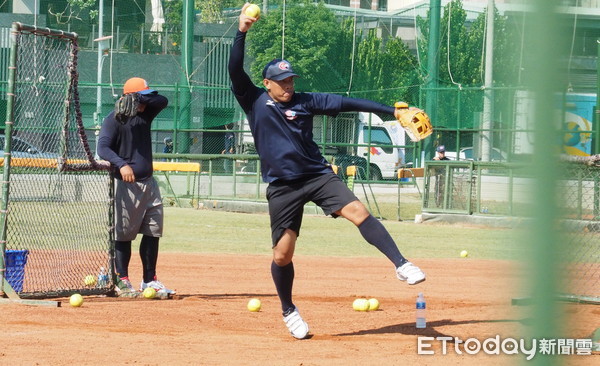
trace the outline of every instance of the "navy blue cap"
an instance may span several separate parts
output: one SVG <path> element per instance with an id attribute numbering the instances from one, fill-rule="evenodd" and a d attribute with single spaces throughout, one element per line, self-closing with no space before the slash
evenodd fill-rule
<path id="1" fill-rule="evenodd" d="M 138 94 L 146 95 L 151 94 L 155 94 L 159 93 L 155 90 L 151 89 L 144 89 L 146 90 L 139 91 Z"/>
<path id="2" fill-rule="evenodd" d="M 299 76 L 295 74 L 289 62 L 285 60 L 281 59 L 274 59 L 266 65 L 262 72 L 263 78 L 272 80 L 279 81 L 291 76 Z"/>
<path id="3" fill-rule="evenodd" d="M 443 145 L 439 145 L 436 149 L 437 152 L 445 152 L 445 146 Z"/>

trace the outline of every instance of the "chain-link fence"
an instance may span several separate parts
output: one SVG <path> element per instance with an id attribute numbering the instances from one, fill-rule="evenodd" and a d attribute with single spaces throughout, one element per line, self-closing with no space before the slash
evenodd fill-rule
<path id="1" fill-rule="evenodd" d="M 425 169 L 423 211 L 428 212 L 473 214 L 495 216 L 530 216 L 532 175 L 526 165 L 513 163 L 491 163 L 468 161 L 457 162 L 453 161 L 428 161 Z"/>
<path id="2" fill-rule="evenodd" d="M 444 162 L 426 162 L 424 185 L 423 211 L 431 213 L 449 213 L 495 217 L 501 220 L 510 217 L 520 217 L 526 221 L 536 217 L 537 213 L 532 212 L 533 202 L 534 177 L 528 167 L 520 164 L 498 164 L 475 162 Z M 562 273 L 560 287 L 563 293 L 579 298 L 600 300 L 600 167 L 579 163 L 562 163 L 561 176 L 557 178 L 558 188 L 558 206 L 556 210 L 561 223 L 561 268 L 556 269 Z"/>
<path id="3" fill-rule="evenodd" d="M 561 237 L 562 244 L 560 248 L 562 260 L 560 269 L 561 273 L 559 285 L 563 293 L 588 300 L 593 299 L 596 303 L 600 301 L 600 167 L 571 163 L 562 165 L 563 175 L 559 181 L 559 190 L 558 209 L 565 221 Z"/>
<path id="4" fill-rule="evenodd" d="M 390 105 L 399 99 L 423 108 L 432 118 L 435 134 L 422 144 L 395 142 L 393 137 L 374 143 L 362 141 L 371 152 L 365 156 L 357 139 L 356 126 L 341 127 L 344 121 L 351 125 L 358 117 L 340 116 L 327 125 L 320 121 L 315 122 L 315 137 L 330 160 L 340 154 L 362 158 L 370 179 L 386 178 L 382 164 L 370 160 L 380 158 L 376 153 L 391 149 L 399 150 L 396 165 L 423 166 L 424 161 L 432 157 L 435 146 L 444 144 L 448 153 L 454 160 L 499 161 L 527 161 L 532 154 L 531 95 L 520 87 L 522 71 L 518 66 L 523 53 L 521 33 L 512 34 L 524 24 L 518 12 L 497 15 L 495 43 L 504 51 L 496 54 L 495 71 L 499 80 L 491 87 L 481 88 L 483 81 L 482 46 L 485 15 L 482 10 L 464 9 L 458 1 L 444 5 L 441 20 L 440 43 L 435 52 L 439 54 L 439 83 L 436 87 L 428 83 L 431 70 L 427 70 L 428 50 L 429 4 L 420 4 L 388 14 L 334 6 L 300 6 L 294 1 L 284 8 L 273 3 L 247 35 L 246 69 L 256 83 L 260 85 L 262 66 L 274 57 L 288 57 L 301 77 L 297 81 L 297 91 L 331 92 L 358 98 L 366 98 Z M 235 154 L 255 154 L 244 115 L 238 107 L 229 88 L 229 76 L 226 69 L 231 45 L 237 26 L 238 8 L 222 8 L 218 19 L 197 24 L 193 32 L 191 60 L 182 59 L 181 2 L 163 2 L 165 23 L 160 25 L 154 21 L 148 4 L 121 2 L 105 7 L 104 34 L 113 37 L 104 43 L 105 53 L 95 63 L 96 53 L 102 42 L 94 42 L 98 35 L 98 17 L 84 12 L 65 19 L 49 1 L 52 10 L 45 19 L 51 26 L 77 32 L 82 53 L 88 53 L 90 62 L 81 65 L 80 99 L 83 119 L 91 145 L 95 150 L 95 134 L 103 117 L 109 113 L 124 81 L 134 74 L 146 74 L 151 86 L 169 97 L 170 105 L 154 122 L 154 152 L 171 152 L 165 141 L 173 141 L 172 152 L 178 154 L 222 154 L 226 148 L 226 134 L 235 138 Z M 591 124 L 595 102 L 590 95 L 568 93 L 556 96 L 556 110 L 568 113 L 563 126 L 563 150 L 570 154 L 592 154 L 592 137 L 598 130 Z M 97 67 L 100 71 L 102 83 L 96 83 Z M 492 108 L 484 111 L 487 97 Z M 295 32 L 284 32 L 284 27 L 293 27 Z M 311 37 L 300 36 L 310 31 Z"/>

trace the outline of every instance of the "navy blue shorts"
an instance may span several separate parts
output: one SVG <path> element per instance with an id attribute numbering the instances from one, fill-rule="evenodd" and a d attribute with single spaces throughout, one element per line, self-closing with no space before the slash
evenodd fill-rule
<path id="1" fill-rule="evenodd" d="M 334 213 L 352 202 L 358 200 L 354 194 L 337 175 L 328 173 L 292 181 L 276 181 L 269 184 L 266 191 L 266 195 L 268 202 L 271 225 L 273 248 L 277 243 L 286 229 L 292 229 L 299 237 L 304 205 L 312 201 L 322 209 L 326 215 L 339 216 Z"/>

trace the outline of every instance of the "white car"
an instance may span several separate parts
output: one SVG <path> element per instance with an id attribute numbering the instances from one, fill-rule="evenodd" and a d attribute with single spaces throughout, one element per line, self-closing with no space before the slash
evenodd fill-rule
<path id="1" fill-rule="evenodd" d="M 506 153 L 505 153 L 500 150 L 496 148 L 492 148 L 491 153 L 490 161 L 495 162 L 503 162 L 507 161 Z M 467 160 L 471 161 L 475 160 L 473 157 L 473 147 L 462 148 L 459 152 L 459 160 Z M 456 156 L 456 152 L 446 151 L 445 156 L 452 160 L 457 160 Z"/>
<path id="2" fill-rule="evenodd" d="M 34 146 L 18 137 L 13 136 L 11 140 L 11 146 L 12 152 L 11 157 L 18 158 L 57 158 L 58 154 L 55 153 L 43 152 Z M 5 135 L 0 135 L 0 158 L 4 158 Z"/>

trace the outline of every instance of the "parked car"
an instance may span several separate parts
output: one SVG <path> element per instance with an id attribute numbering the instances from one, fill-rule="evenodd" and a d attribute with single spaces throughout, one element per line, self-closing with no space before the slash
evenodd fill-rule
<path id="1" fill-rule="evenodd" d="M 15 158 L 57 158 L 59 154 L 53 153 L 40 151 L 38 148 L 27 142 L 18 137 L 13 136 L 11 141 L 12 145 L 11 146 L 12 152 L 11 156 Z M 5 135 L 0 135 L 0 158 L 4 157 Z"/>
<path id="2" fill-rule="evenodd" d="M 492 148 L 491 153 L 490 161 L 495 162 L 503 162 L 507 161 L 507 154 L 496 148 Z M 473 158 L 473 147 L 468 147 L 460 149 L 459 154 L 459 160 L 468 160 L 472 161 L 476 159 Z M 445 155 L 451 160 L 457 160 L 456 156 L 456 152 L 446 151 Z"/>

